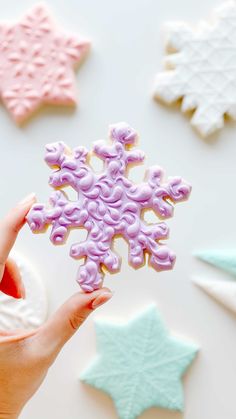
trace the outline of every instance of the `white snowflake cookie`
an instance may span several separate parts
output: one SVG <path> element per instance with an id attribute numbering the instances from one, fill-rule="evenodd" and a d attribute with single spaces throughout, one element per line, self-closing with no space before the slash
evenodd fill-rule
<path id="1" fill-rule="evenodd" d="M 227 115 L 236 120 L 236 1 L 225 2 L 213 12 L 211 22 L 201 22 L 194 28 L 184 23 L 173 23 L 167 25 L 167 55 L 165 59 L 166 70 L 156 75 L 154 98 L 170 104 L 182 98 L 181 111 L 194 111 L 190 122 L 204 138 L 213 133 L 224 125 L 224 116 Z"/>

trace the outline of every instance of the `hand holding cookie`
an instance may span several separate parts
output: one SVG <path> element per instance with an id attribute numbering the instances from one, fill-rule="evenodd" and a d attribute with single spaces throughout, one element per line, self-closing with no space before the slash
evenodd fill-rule
<path id="1" fill-rule="evenodd" d="M 0 331 L 0 363 L 1 367 L 0 376 L 0 415 L 1 419 L 16 419 L 27 401 L 31 398 L 43 381 L 49 368 L 68 339 L 70 339 L 83 322 L 92 311 L 110 299 L 112 295 L 110 290 L 103 288 L 90 294 L 78 293 L 73 296 L 42 326 L 32 331 L 18 330 Z M 15 298 L 24 298 L 25 294 L 24 287 L 16 264 L 8 258 L 9 253 L 15 242 L 18 233 L 25 222 L 25 217 L 35 200 L 35 195 L 30 195 L 13 209 L 8 214 L 0 223 L 0 290 L 5 293 Z"/>

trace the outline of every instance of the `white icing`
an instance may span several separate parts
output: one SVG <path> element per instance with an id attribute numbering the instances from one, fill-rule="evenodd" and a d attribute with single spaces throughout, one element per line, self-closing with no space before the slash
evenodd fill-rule
<path id="1" fill-rule="evenodd" d="M 232 281 L 216 280 L 207 280 L 203 279 L 193 278 L 193 282 L 210 296 L 214 298 L 218 302 L 226 307 L 230 310 L 236 313 L 236 282 Z"/>
<path id="2" fill-rule="evenodd" d="M 222 5 L 214 11 L 214 18 L 209 23 L 201 22 L 195 29 L 184 23 L 178 22 L 168 25 L 167 51 L 174 52 L 167 55 L 165 61 L 167 70 L 157 74 L 155 88 L 155 97 L 169 104 L 183 98 L 181 109 L 184 112 L 195 109 L 191 121 L 192 125 L 199 131 L 202 136 L 206 136 L 224 126 L 224 115 L 226 114 L 236 120 L 236 3 L 232 0 Z"/>
<path id="3" fill-rule="evenodd" d="M 40 277 L 31 264 L 20 255 L 12 252 L 11 256 L 14 260 L 19 268 L 26 292 L 26 298 L 18 300 L 8 296 L 3 293 L 0 293 L 0 330 L 9 330 L 18 328 L 31 329 L 39 327 L 46 319 L 48 306 L 46 292 L 44 286 Z"/>

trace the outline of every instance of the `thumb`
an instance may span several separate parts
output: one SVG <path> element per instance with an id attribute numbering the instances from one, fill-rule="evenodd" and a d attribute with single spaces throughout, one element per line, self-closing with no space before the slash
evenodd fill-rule
<path id="1" fill-rule="evenodd" d="M 55 357 L 67 341 L 73 336 L 76 331 L 82 324 L 91 312 L 109 300 L 112 296 L 112 292 L 107 288 L 102 288 L 91 293 L 77 293 L 67 300 L 45 324 L 38 330 L 37 337 L 37 342 L 42 350 L 47 348 L 47 353 L 49 350 L 49 356 Z"/>

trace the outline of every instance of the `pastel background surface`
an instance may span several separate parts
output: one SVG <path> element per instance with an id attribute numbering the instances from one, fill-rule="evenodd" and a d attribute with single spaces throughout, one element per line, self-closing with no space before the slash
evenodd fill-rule
<path id="1" fill-rule="evenodd" d="M 213 278 L 228 279 L 227 275 L 192 259 L 191 252 L 197 248 L 218 246 L 231 247 L 236 246 L 235 187 L 236 123 L 228 122 L 224 130 L 207 143 L 200 139 L 190 126 L 188 119 L 179 112 L 157 104 L 150 98 L 155 74 L 160 69 L 163 52 L 163 36 L 160 29 L 166 20 L 184 20 L 195 23 L 199 19 L 207 16 L 212 8 L 219 3 L 214 0 L 128 0 L 99 0 L 47 0 L 53 15 L 65 30 L 79 33 L 90 38 L 92 42 L 91 54 L 77 73 L 80 105 L 75 111 L 59 108 L 44 108 L 22 128 L 16 127 L 3 107 L 0 107 L 1 185 L 0 194 L 1 216 L 18 200 L 31 191 L 36 191 L 39 201 L 47 201 L 50 191 L 47 181 L 50 172 L 43 160 L 45 143 L 62 140 L 72 147 L 81 144 L 91 148 L 92 141 L 106 137 L 109 123 L 125 120 L 140 132 L 140 147 L 147 155 L 146 166 L 158 163 L 165 169 L 167 175 L 181 175 L 194 186 L 190 201 L 176 206 L 174 219 L 167 222 L 172 230 L 168 245 L 177 252 L 177 260 L 174 271 L 158 274 L 153 270 L 146 267 L 135 272 L 127 264 L 126 244 L 121 240 L 117 241 L 116 248 L 123 258 L 122 271 L 116 276 L 106 276 L 106 285 L 115 291 L 114 300 L 102 308 L 97 316 L 120 317 L 127 318 L 151 302 L 156 302 L 170 329 L 200 344 L 202 351 L 184 379 L 186 404 L 185 414 L 181 414 L 153 409 L 142 415 L 142 419 L 223 419 L 235 419 L 236 347 L 236 317 L 216 304 L 189 282 L 192 274 Z M 86 324 L 63 351 L 49 373 L 46 382 L 21 415 L 21 419 L 63 418 L 78 419 L 110 419 L 117 418 L 112 402 L 106 395 L 78 383 L 78 374 L 95 353 L 95 335 L 92 316 Z M 65 246 L 57 248 L 51 245 L 47 235 L 34 236 L 25 226 L 15 247 L 34 263 L 47 284 L 50 302 L 50 312 L 54 311 L 67 297 L 79 289 L 74 280 L 78 264 L 68 256 L 70 245 L 79 238 L 84 238 L 84 233 L 73 232 Z M 17 2 L 0 0 L 1 20 L 18 18 L 26 9 L 34 5 L 36 1 L 24 0 Z M 137 181 L 142 179 L 144 168 L 132 170 L 132 178 Z"/>

